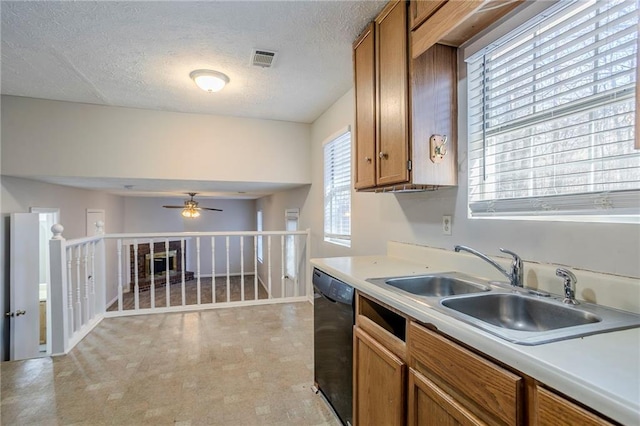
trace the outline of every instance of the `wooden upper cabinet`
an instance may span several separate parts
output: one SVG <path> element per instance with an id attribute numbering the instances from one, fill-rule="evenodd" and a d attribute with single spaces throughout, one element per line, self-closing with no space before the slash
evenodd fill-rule
<path id="1" fill-rule="evenodd" d="M 422 0 L 418 1 L 410 1 L 410 29 L 413 30 L 432 15 L 436 11 L 445 3 L 448 1 L 446 0 Z"/>
<path id="2" fill-rule="evenodd" d="M 355 136 L 355 189 L 364 189 L 374 187 L 376 183 L 376 171 L 375 164 L 376 148 L 375 144 L 376 138 L 376 102 L 375 59 L 375 39 L 374 26 L 372 22 L 354 43 L 355 105 L 356 109 Z"/>
<path id="3" fill-rule="evenodd" d="M 412 161 L 414 165 L 412 179 L 416 182 L 422 182 L 440 186 L 452 186 L 457 185 L 457 49 L 447 45 L 436 44 L 421 55 L 411 61 L 411 110 L 412 116 L 411 127 Z M 431 145 L 430 140 L 432 135 L 438 135 L 447 138 L 444 147 L 445 153 L 442 158 L 433 162 L 431 158 Z"/>
<path id="4" fill-rule="evenodd" d="M 436 43 L 448 45 L 457 47 L 483 30 L 522 3 L 523 0 L 451 0 L 439 1 L 411 0 L 412 18 L 414 9 L 416 17 L 412 21 L 411 48 L 411 57 L 415 59 Z"/>
<path id="5" fill-rule="evenodd" d="M 375 20 L 376 42 L 377 98 L 378 121 L 377 132 L 377 185 L 381 186 L 405 182 L 409 181 L 409 125 L 408 102 L 408 80 L 407 9 L 405 1 L 395 1 L 389 3 Z"/>

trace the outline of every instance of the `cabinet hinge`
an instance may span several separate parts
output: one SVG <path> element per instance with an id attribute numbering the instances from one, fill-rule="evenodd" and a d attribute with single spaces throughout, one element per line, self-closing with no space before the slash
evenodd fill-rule
<path id="1" fill-rule="evenodd" d="M 407 163 L 407 168 L 410 172 L 412 169 L 412 160 L 408 160 Z"/>

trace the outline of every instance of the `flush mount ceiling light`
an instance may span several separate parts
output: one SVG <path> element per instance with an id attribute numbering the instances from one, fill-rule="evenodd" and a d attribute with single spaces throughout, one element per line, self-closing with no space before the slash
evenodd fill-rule
<path id="1" fill-rule="evenodd" d="M 195 70 L 190 73 L 190 76 L 194 81 L 197 86 L 203 90 L 211 93 L 220 91 L 230 81 L 229 77 L 222 73 L 217 71 L 202 69 L 198 70 Z"/>

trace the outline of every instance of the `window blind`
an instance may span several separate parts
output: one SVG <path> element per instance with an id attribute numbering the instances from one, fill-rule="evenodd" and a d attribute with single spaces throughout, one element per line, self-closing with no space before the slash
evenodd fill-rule
<path id="1" fill-rule="evenodd" d="M 350 132 L 346 132 L 324 145 L 324 240 L 335 243 L 350 246 L 351 233 L 350 222 L 351 194 L 351 139 Z"/>
<path id="2" fill-rule="evenodd" d="M 634 150 L 635 120 L 635 96 L 638 28 L 637 1 L 607 1 L 564 1 L 467 60 L 468 79 L 469 149 L 469 206 L 472 217 L 493 216 L 601 215 L 640 216 L 640 151 Z"/>

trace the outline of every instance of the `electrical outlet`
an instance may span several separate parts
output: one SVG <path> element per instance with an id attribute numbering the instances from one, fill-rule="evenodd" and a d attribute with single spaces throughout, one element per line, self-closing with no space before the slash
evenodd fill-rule
<path id="1" fill-rule="evenodd" d="M 444 215 L 442 218 L 442 229 L 443 235 L 452 235 L 452 219 L 450 215 Z"/>

